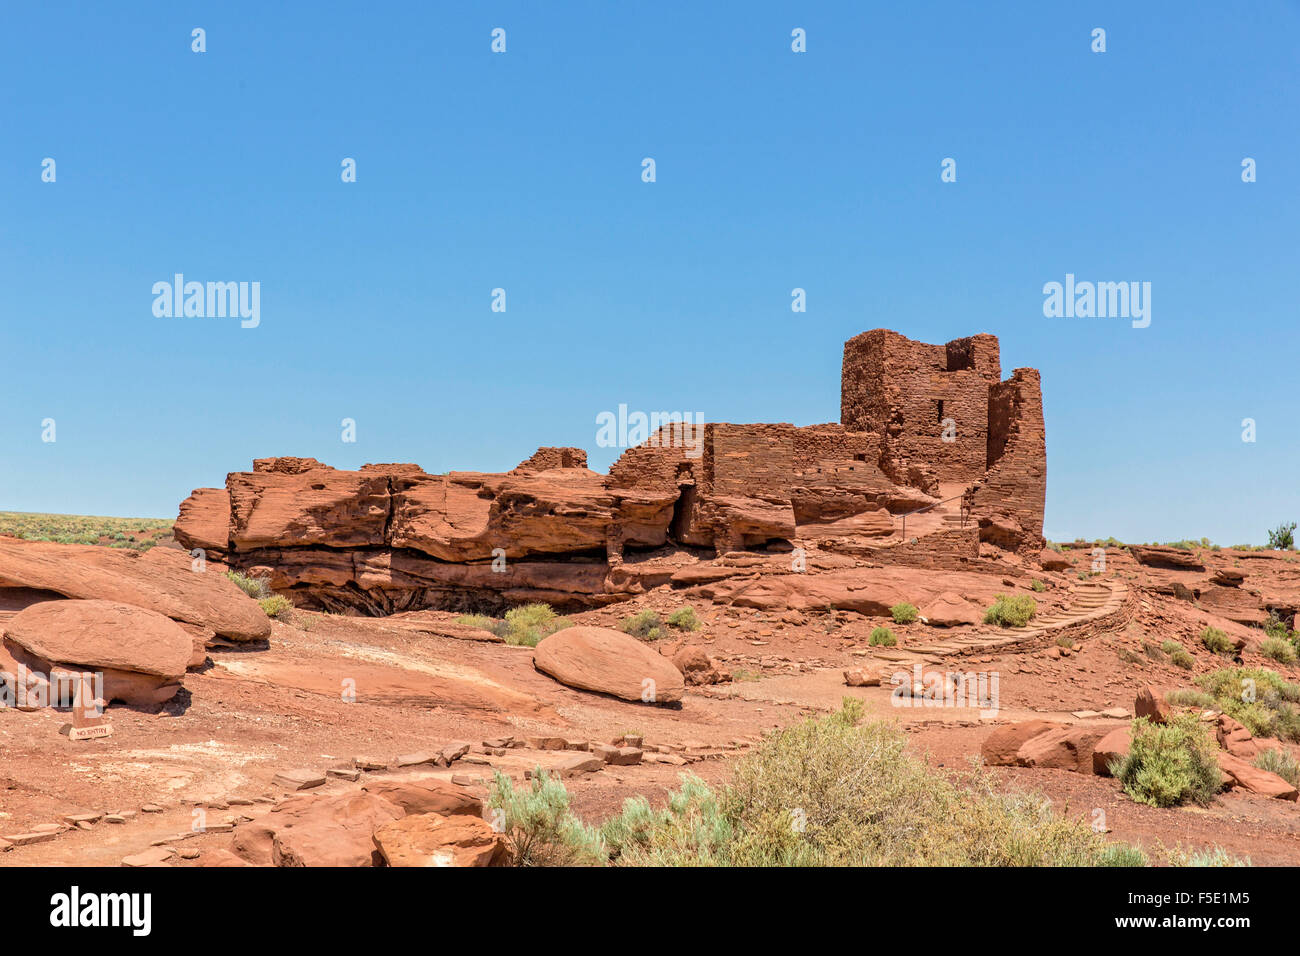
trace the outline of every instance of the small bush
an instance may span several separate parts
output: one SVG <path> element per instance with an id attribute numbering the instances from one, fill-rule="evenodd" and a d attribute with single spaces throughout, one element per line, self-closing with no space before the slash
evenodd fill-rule
<path id="1" fill-rule="evenodd" d="M 897 639 L 891 630 L 885 627 L 875 627 L 870 636 L 870 646 L 879 646 L 892 647 L 897 645 Z"/>
<path id="2" fill-rule="evenodd" d="M 257 600 L 261 600 L 273 596 L 269 584 L 269 580 L 264 577 L 255 578 L 234 570 L 226 570 L 225 576 L 234 583 L 249 596 Z"/>
<path id="3" fill-rule="evenodd" d="M 499 631 L 509 645 L 535 647 L 539 642 L 557 631 L 572 626 L 572 620 L 558 616 L 550 606 L 544 603 L 531 603 L 514 608 L 506 612 L 503 631 Z"/>
<path id="4" fill-rule="evenodd" d="M 280 620 L 286 620 L 294 606 L 290 599 L 281 595 L 275 595 L 259 600 L 259 604 L 268 617 Z"/>
<path id="5" fill-rule="evenodd" d="M 1026 595 L 1010 597 L 998 594 L 995 602 L 986 612 L 983 622 L 1008 627 L 1024 627 L 1035 614 L 1037 605 L 1033 598 Z"/>
<path id="6" fill-rule="evenodd" d="M 1288 640 L 1278 637 L 1268 637 L 1260 644 L 1260 651 L 1263 655 L 1283 664 L 1288 665 L 1296 663 L 1297 659 L 1296 647 Z"/>
<path id="7" fill-rule="evenodd" d="M 1235 649 L 1234 643 L 1222 630 L 1212 627 L 1206 627 L 1201 634 L 1201 641 L 1207 649 L 1219 654 L 1229 654 Z"/>
<path id="8" fill-rule="evenodd" d="M 1296 521 L 1288 523 L 1281 524 L 1275 529 L 1268 531 L 1268 545 L 1269 549 L 1286 550 L 1294 548 L 1295 544 L 1294 533 L 1297 527 Z"/>
<path id="9" fill-rule="evenodd" d="M 1031 582 L 1031 587 L 1033 591 L 1040 593 L 1046 591 L 1047 587 L 1045 583 L 1037 579 L 1033 579 Z"/>
<path id="10" fill-rule="evenodd" d="M 1264 626 L 1265 634 L 1270 637 L 1276 637 L 1286 639 L 1292 638 L 1293 634 L 1289 630 L 1285 622 L 1277 615 L 1276 611 L 1271 611 L 1269 620 Z"/>
<path id="11" fill-rule="evenodd" d="M 495 632 L 503 622 L 485 615 L 479 614 L 470 614 L 468 615 L 462 615 L 456 618 L 456 623 L 467 626 Z"/>
<path id="12" fill-rule="evenodd" d="M 675 611 L 668 617 L 666 622 L 669 626 L 682 630 L 693 632 L 699 630 L 702 625 L 691 606 L 686 606 Z"/>
<path id="13" fill-rule="evenodd" d="M 1205 692 L 1189 688 L 1182 688 L 1168 692 L 1165 696 L 1167 702 L 1176 707 L 1196 708 L 1201 710 L 1212 709 L 1216 704 L 1215 699 Z"/>
<path id="14" fill-rule="evenodd" d="M 1181 644 L 1173 640 L 1165 640 L 1161 646 L 1161 650 L 1170 657 L 1171 661 L 1177 666 L 1189 670 L 1194 669 L 1195 659 Z"/>
<path id="15" fill-rule="evenodd" d="M 919 612 L 916 606 L 910 603 L 902 602 L 891 607 L 890 612 L 896 624 L 907 624 L 916 621 L 919 615 Z"/>
<path id="16" fill-rule="evenodd" d="M 608 854 L 598 832 L 582 823 L 570 810 L 567 791 L 558 777 L 551 778 L 540 767 L 534 770 L 530 789 L 516 791 L 510 778 L 498 771 L 494 771 L 494 780 L 487 804 L 490 809 L 500 810 L 500 828 L 511 850 L 513 864 L 517 866 L 555 866 L 600 865 L 606 861 Z"/>
<path id="17" fill-rule="evenodd" d="M 1281 777 L 1293 786 L 1300 787 L 1300 764 L 1290 752 L 1277 748 L 1269 748 L 1260 752 L 1254 760 L 1254 766 L 1275 774 Z"/>
<path id="18" fill-rule="evenodd" d="M 650 609 L 644 609 L 623 620 L 620 625 L 620 629 L 630 635 L 646 640 L 657 640 L 664 636 L 662 624 L 658 614 Z"/>
<path id="19" fill-rule="evenodd" d="M 718 798 L 699 777 L 682 773 L 680 790 L 669 793 L 667 808 L 659 811 L 653 810 L 645 797 L 640 795 L 626 799 L 621 814 L 606 821 L 600 832 L 615 864 L 642 866 L 721 866 L 734 836 L 731 822 L 722 811 Z"/>
<path id="20" fill-rule="evenodd" d="M 1140 848 L 1125 844 L 1111 843 L 1102 850 L 1097 865 L 1108 867 L 1145 867 L 1149 865 L 1149 859 L 1146 853 Z"/>
<path id="21" fill-rule="evenodd" d="M 1059 636 L 1055 642 L 1057 646 L 1067 649 L 1073 648 L 1074 644 L 1074 640 L 1067 636 Z"/>
<path id="22" fill-rule="evenodd" d="M 1195 715 L 1177 715 L 1164 725 L 1154 724 L 1144 717 L 1136 719 L 1132 725 L 1132 738 L 1129 755 L 1113 763 L 1110 769 L 1125 791 L 1134 801 L 1158 807 L 1168 807 L 1187 803 L 1208 804 L 1220 787 L 1220 773 L 1215 753 L 1217 746 Z"/>

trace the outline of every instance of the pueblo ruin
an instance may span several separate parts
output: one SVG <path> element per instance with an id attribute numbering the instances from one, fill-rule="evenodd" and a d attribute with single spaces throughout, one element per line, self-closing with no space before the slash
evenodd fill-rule
<path id="1" fill-rule="evenodd" d="M 726 581 L 760 557 L 780 555 L 787 571 L 847 558 L 876 564 L 957 569 L 979 565 L 982 551 L 1038 555 L 1044 545 L 1045 437 L 1038 371 L 1020 368 L 1003 380 L 997 337 L 984 333 L 931 346 L 879 328 L 844 343 L 840 422 L 809 426 L 787 424 L 672 423 L 622 455 L 604 476 L 588 469 L 582 449 L 544 447 L 509 472 L 428 474 L 415 464 L 368 464 L 355 471 L 338 470 L 311 458 L 278 457 L 256 460 L 252 471 L 230 473 L 223 488 L 200 488 L 182 503 L 175 527 L 176 542 L 247 572 L 268 576 L 273 589 L 290 594 L 299 608 L 381 614 L 430 608 L 496 610 L 525 601 L 543 601 L 562 609 L 596 608 L 663 586 L 727 592 Z"/>

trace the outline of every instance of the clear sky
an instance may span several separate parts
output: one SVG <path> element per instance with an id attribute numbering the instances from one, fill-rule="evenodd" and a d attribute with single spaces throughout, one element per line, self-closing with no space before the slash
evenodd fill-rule
<path id="1" fill-rule="evenodd" d="M 581 445 L 602 471 L 618 451 L 596 447 L 596 415 L 606 410 L 688 410 L 715 421 L 838 421 L 842 341 L 877 326 L 933 343 L 982 331 L 1000 336 L 1004 371 L 1028 365 L 1043 371 L 1048 457 L 1047 535 L 1263 542 L 1267 528 L 1300 516 L 1300 2 L 977 3 L 565 2 L 536 3 L 7 3 L 0 14 L 0 509 L 168 517 L 184 496 L 265 455 L 310 455 L 337 466 L 412 460 L 430 471 L 509 469 L 540 445 Z M 1136 330 L 1126 318 L 1045 318 L 1043 286 L 1070 273 L 1082 280 L 1151 282 L 1151 326 Z M 152 286 L 181 272 L 190 280 L 260 282 L 259 327 L 228 318 L 155 317 Z M 806 289 L 807 312 L 791 312 L 793 288 Z M 356 159 L 356 183 L 341 182 L 341 162 Z M 941 182 L 943 159 L 956 160 L 957 182 Z M 191 51 L 193 28 L 206 30 L 206 53 Z M 807 53 L 791 51 L 793 29 L 805 29 Z M 1257 182 L 1242 182 L 1243 158 L 1256 160 Z M 356 442 L 342 442 L 342 419 L 356 420 Z M 494 288 L 506 289 L 506 312 L 491 311 Z M 1242 442 L 1243 418 L 1256 420 L 1256 442 Z M 656 182 L 642 182 L 643 158 L 655 159 Z M 506 53 L 491 52 L 496 27 L 506 30 Z M 1096 27 L 1106 29 L 1106 52 L 1092 52 Z M 55 159 L 55 182 L 42 182 L 44 158 Z M 42 441 L 44 419 L 55 419 L 55 442 Z"/>

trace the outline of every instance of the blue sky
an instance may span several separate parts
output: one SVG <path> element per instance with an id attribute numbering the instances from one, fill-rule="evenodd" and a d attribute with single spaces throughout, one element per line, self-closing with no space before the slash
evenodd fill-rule
<path id="1" fill-rule="evenodd" d="M 1042 370 L 1048 435 L 1048 535 L 1262 542 L 1267 527 L 1300 518 L 1300 292 L 1300 3 L 817 3 L 619 3 L 593 2 L 438 4 L 77 3 L 7 5 L 0 15 L 0 355 L 0 509 L 168 517 L 185 495 L 264 455 L 312 455 L 337 466 L 413 460 L 429 470 L 510 468 L 540 445 L 581 445 L 603 471 L 617 451 L 595 447 L 596 414 L 613 409 L 691 410 L 717 421 L 838 421 L 842 341 L 882 325 L 931 343 L 986 330 L 1001 337 L 1004 374 L 1021 365 Z M 1044 318 L 1042 286 L 1069 273 L 1084 279 L 1152 283 L 1152 325 L 1142 330 L 1119 318 Z M 243 330 L 235 318 L 155 318 L 151 286 L 179 272 L 194 280 L 261 282 L 261 325 Z M 357 183 L 340 182 L 342 158 L 357 159 Z M 807 313 L 790 312 L 792 288 L 807 289 Z M 1258 182 L 1241 182 L 1242 158 L 1257 160 Z M 957 160 L 957 182 L 939 181 L 944 157 Z M 790 51 L 793 28 L 807 30 L 807 53 Z M 507 53 L 490 52 L 494 27 L 506 29 Z M 506 289 L 507 312 L 491 312 L 491 289 Z M 206 53 L 191 52 L 192 28 L 206 29 Z M 641 182 L 642 158 L 655 158 L 657 182 Z M 341 419 L 355 419 L 357 442 L 341 442 Z M 1091 52 L 1093 28 L 1106 29 L 1106 53 Z M 56 159 L 56 182 L 41 182 L 43 158 Z M 1246 417 L 1256 419 L 1257 441 L 1240 440 Z M 56 420 L 56 442 L 41 441 L 44 418 Z"/>

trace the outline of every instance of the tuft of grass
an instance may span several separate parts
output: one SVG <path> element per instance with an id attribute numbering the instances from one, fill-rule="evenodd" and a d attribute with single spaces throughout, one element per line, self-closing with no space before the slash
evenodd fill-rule
<path id="1" fill-rule="evenodd" d="M 1275 774 L 1285 780 L 1294 787 L 1300 787 L 1300 764 L 1290 752 L 1279 748 L 1271 748 L 1260 751 L 1253 762 L 1256 767 Z"/>
<path id="2" fill-rule="evenodd" d="M 497 629 L 503 622 L 483 614 L 469 614 L 467 615 L 461 615 L 456 618 L 456 623 L 485 630 L 496 632 Z"/>
<path id="3" fill-rule="evenodd" d="M 1160 649 L 1166 654 L 1175 665 L 1187 670 L 1194 669 L 1195 659 L 1179 642 L 1172 640 L 1166 640 L 1162 644 Z"/>
<path id="4" fill-rule="evenodd" d="M 585 824 L 571 812 L 567 790 L 558 777 L 551 777 L 539 767 L 534 769 L 530 787 L 517 791 L 510 778 L 499 771 L 494 771 L 494 780 L 486 805 L 493 811 L 494 827 L 505 836 L 514 866 L 572 866 L 604 864 L 609 854 L 598 832 Z"/>
<path id="5" fill-rule="evenodd" d="M 534 647 L 542 640 L 560 630 L 572 626 L 572 621 L 557 615 L 549 605 L 544 603 L 532 603 L 510 609 L 505 615 L 503 635 L 507 644 Z"/>
<path id="6" fill-rule="evenodd" d="M 1055 642 L 1057 646 L 1067 649 L 1073 648 L 1075 643 L 1072 638 L 1063 635 L 1057 638 Z"/>
<path id="7" fill-rule="evenodd" d="M 294 606 L 292 601 L 287 597 L 280 595 L 274 595 L 259 600 L 259 604 L 268 617 L 283 621 L 288 619 Z"/>
<path id="8" fill-rule="evenodd" d="M 224 575 L 234 583 L 250 597 L 260 601 L 271 597 L 273 593 L 270 587 L 268 578 L 262 577 L 255 578 L 233 570 L 227 570 Z"/>
<path id="9" fill-rule="evenodd" d="M 916 606 L 907 602 L 902 602 L 890 607 L 890 612 L 896 624 L 904 624 L 911 623 L 917 620 L 919 612 Z"/>
<path id="10" fill-rule="evenodd" d="M 659 615 L 651 609 L 644 609 L 625 619 L 620 623 L 620 629 L 632 636 L 645 640 L 653 641 L 662 638 L 665 634 Z"/>
<path id="11" fill-rule="evenodd" d="M 1297 660 L 1297 652 L 1295 647 L 1290 641 L 1280 637 L 1268 637 L 1260 645 L 1261 654 L 1285 665 L 1295 664 Z"/>
<path id="12" fill-rule="evenodd" d="M 677 629 L 694 632 L 699 630 L 702 624 L 691 606 L 685 606 L 670 614 L 666 620 L 668 625 Z"/>
<path id="13" fill-rule="evenodd" d="M 1200 639 L 1205 647 L 1215 653 L 1223 655 L 1231 653 L 1235 648 L 1233 641 L 1222 630 L 1212 627 L 1207 627 L 1201 632 Z"/>
<path id="14" fill-rule="evenodd" d="M 1176 707 L 1196 708 L 1202 710 L 1214 708 L 1216 703 L 1215 699 L 1205 692 L 1190 688 L 1181 688 L 1169 692 L 1164 696 L 1167 702 Z"/>
<path id="15" fill-rule="evenodd" d="M 1218 747 L 1195 715 L 1176 715 L 1166 724 L 1154 724 L 1144 717 L 1133 721 L 1130 751 L 1127 756 L 1113 762 L 1109 770 L 1134 801 L 1158 807 L 1168 807 L 1191 803 L 1202 805 L 1210 803 L 1220 787 L 1220 773 L 1215 753 Z"/>
<path id="16" fill-rule="evenodd" d="M 891 630 L 885 627 L 875 627 L 871 633 L 869 642 L 870 646 L 878 646 L 893 647 L 897 645 L 897 639 Z"/>
<path id="17" fill-rule="evenodd" d="M 1168 865 L 1179 867 L 1250 867 L 1252 864 L 1249 857 L 1241 858 L 1233 856 L 1220 847 L 1216 846 L 1211 848 L 1192 850 L 1179 848 L 1166 853 Z"/>
<path id="18" fill-rule="evenodd" d="M 1037 605 L 1035 600 L 1027 595 L 1011 596 L 998 594 L 995 602 L 985 613 L 984 622 L 1005 627 L 1024 627 L 1035 614 Z"/>
<path id="19" fill-rule="evenodd" d="M 1046 591 L 1047 587 L 1045 583 L 1037 579 L 1033 579 L 1031 582 L 1031 589 L 1036 592 L 1040 593 Z"/>

